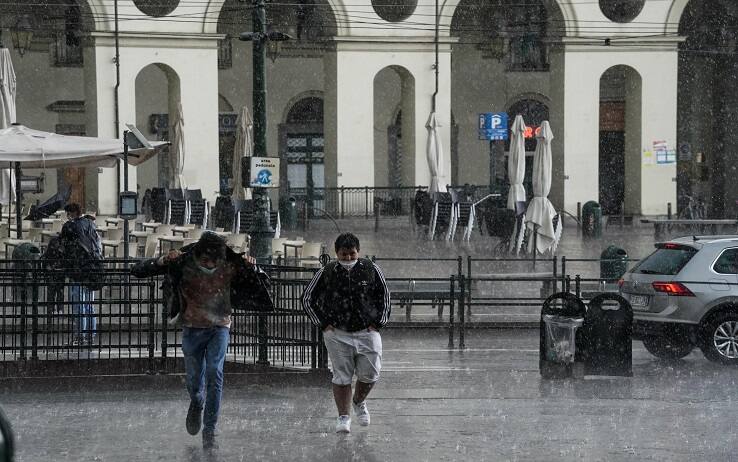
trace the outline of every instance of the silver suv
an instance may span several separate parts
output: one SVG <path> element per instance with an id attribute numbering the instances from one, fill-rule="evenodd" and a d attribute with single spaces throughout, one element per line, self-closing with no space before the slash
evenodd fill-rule
<path id="1" fill-rule="evenodd" d="M 691 236 L 656 244 L 656 250 L 624 275 L 620 288 L 621 294 L 632 304 L 634 315 L 634 337 L 643 341 L 645 347 L 651 354 L 664 359 L 676 359 L 687 356 L 697 345 L 709 360 L 727 364 L 738 364 L 738 236 Z"/>

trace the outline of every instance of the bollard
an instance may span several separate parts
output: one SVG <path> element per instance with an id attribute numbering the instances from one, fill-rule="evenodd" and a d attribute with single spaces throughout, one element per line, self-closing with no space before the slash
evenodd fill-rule
<path id="1" fill-rule="evenodd" d="M 259 313 L 258 318 L 258 355 L 257 364 L 265 366 L 269 366 L 268 355 L 268 340 L 267 319 L 265 313 Z"/>
<path id="2" fill-rule="evenodd" d="M 672 204 L 673 203 L 669 202 L 667 204 L 667 217 L 670 221 L 672 218 Z"/>
<path id="3" fill-rule="evenodd" d="M 463 275 L 459 277 L 459 300 L 460 304 L 459 309 L 460 326 L 459 333 L 459 349 L 464 351 L 465 347 L 465 315 L 464 304 L 465 294 L 464 296 L 465 288 L 465 278 Z"/>

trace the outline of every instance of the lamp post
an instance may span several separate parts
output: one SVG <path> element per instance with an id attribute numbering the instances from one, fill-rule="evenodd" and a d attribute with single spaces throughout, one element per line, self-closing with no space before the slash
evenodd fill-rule
<path id="1" fill-rule="evenodd" d="M 267 46 L 269 41 L 282 41 L 290 39 L 289 35 L 274 31 L 267 31 L 265 4 L 265 0 L 253 0 L 252 17 L 253 32 L 245 32 L 240 35 L 240 41 L 251 41 L 253 45 L 253 90 L 252 99 L 254 118 L 254 157 L 267 157 L 266 134 L 267 121 L 266 116 L 266 75 L 265 66 Z M 252 224 L 250 253 L 260 263 L 267 263 L 271 255 L 271 239 L 275 233 L 270 224 L 270 203 L 266 188 L 256 186 L 253 190 L 253 197 L 255 204 L 255 216 Z"/>
<path id="2" fill-rule="evenodd" d="M 15 24 L 11 29 L 11 38 L 14 47 L 22 58 L 26 51 L 30 49 L 33 36 L 33 25 L 30 16 L 25 14 L 20 16 Z"/>

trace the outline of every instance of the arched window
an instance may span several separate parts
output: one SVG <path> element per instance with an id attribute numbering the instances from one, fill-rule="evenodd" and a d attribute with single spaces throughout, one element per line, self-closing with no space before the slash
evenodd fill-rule
<path id="1" fill-rule="evenodd" d="M 513 104 L 508 110 L 509 120 L 509 125 L 512 126 L 515 116 L 519 114 L 523 116 L 525 124 L 528 128 L 526 132 L 526 151 L 534 151 L 536 144 L 535 133 L 543 121 L 549 119 L 549 108 L 543 103 L 534 99 L 522 99 Z M 509 151 L 510 140 L 505 142 L 505 150 Z"/>
<path id="2" fill-rule="evenodd" d="M 286 122 L 289 124 L 307 124 L 312 123 L 319 124 L 323 124 L 323 100 L 318 97 L 306 97 L 295 103 L 290 109 L 288 113 Z"/>

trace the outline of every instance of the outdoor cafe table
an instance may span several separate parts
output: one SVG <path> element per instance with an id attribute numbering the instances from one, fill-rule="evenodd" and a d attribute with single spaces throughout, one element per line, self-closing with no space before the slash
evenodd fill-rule
<path id="1" fill-rule="evenodd" d="M 43 218 L 39 221 L 41 222 L 41 227 L 44 228 L 51 228 L 53 225 L 58 219 L 52 218 Z"/>
<path id="2" fill-rule="evenodd" d="M 160 253 L 164 255 L 164 243 L 168 243 L 170 250 L 174 249 L 174 245 L 178 243 L 181 245 L 186 238 L 182 236 L 177 236 L 169 235 L 163 236 L 158 237 L 160 244 Z"/>
<path id="3" fill-rule="evenodd" d="M 100 241 L 103 249 L 103 256 L 105 253 L 105 247 L 109 247 L 113 248 L 113 257 L 117 259 L 118 253 L 117 255 L 118 249 L 123 242 L 124 241 L 110 240 L 106 240 L 104 239 Z"/>
<path id="4" fill-rule="evenodd" d="M 125 220 L 124 219 L 117 217 L 109 217 L 105 219 L 105 221 L 106 225 L 111 226 L 116 226 L 123 222 Z"/>
<path id="5" fill-rule="evenodd" d="M 186 237 L 190 231 L 194 230 L 196 228 L 193 226 L 175 226 L 172 230 L 172 234 L 175 235 L 180 235 Z"/>
<path id="6" fill-rule="evenodd" d="M 163 225 L 161 224 L 163 223 L 151 222 L 146 222 L 141 224 L 143 231 L 150 230 L 154 232 L 155 232 L 158 227 Z"/>

